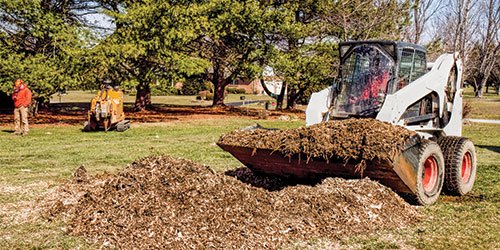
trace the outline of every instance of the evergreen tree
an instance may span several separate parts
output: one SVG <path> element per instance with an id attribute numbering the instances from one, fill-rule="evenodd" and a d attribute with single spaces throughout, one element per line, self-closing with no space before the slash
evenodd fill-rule
<path id="1" fill-rule="evenodd" d="M 17 78 L 24 79 L 33 91 L 35 99 L 40 103 L 47 103 L 51 95 L 60 90 L 77 85 L 80 81 L 78 63 L 84 55 L 85 41 L 88 37 L 88 32 L 79 20 L 83 17 L 78 12 L 84 3 L 80 1 L 52 1 L 48 0 L 36 1 L 1 0 L 0 5 L 0 90 L 9 93 L 12 89 L 13 81 Z"/>
<path id="2" fill-rule="evenodd" d="M 174 80 L 184 79 L 194 75 L 207 76 L 209 81 L 214 84 L 214 95 L 213 106 L 223 105 L 225 87 L 234 80 L 238 78 L 254 78 L 260 73 L 260 68 L 257 63 L 263 56 L 262 52 L 265 29 L 272 24 L 267 24 L 269 16 L 264 4 L 257 1 L 235 1 L 223 0 L 201 1 L 172 1 L 146 0 L 139 2 L 131 1 L 126 3 L 122 2 L 123 12 L 118 8 L 110 14 L 114 17 L 117 28 L 115 32 L 103 42 L 101 53 L 108 54 L 119 67 L 115 69 L 120 71 L 120 75 L 136 80 L 141 93 L 138 92 L 136 106 L 139 110 L 146 108 L 149 85 L 153 82 L 170 82 Z"/>
<path id="3" fill-rule="evenodd" d="M 284 81 L 284 86 L 282 90 L 287 89 L 287 109 L 293 109 L 298 99 L 308 99 L 307 94 L 332 84 L 338 70 L 338 56 L 337 45 L 339 41 L 348 40 L 389 39 L 399 39 L 402 31 L 408 23 L 409 1 L 384 0 L 380 1 L 344 0 L 337 1 L 317 0 L 295 1 L 279 1 L 275 3 L 276 9 L 282 17 L 280 22 L 275 23 L 276 27 L 273 31 L 273 41 L 275 50 L 269 56 L 269 64 Z M 278 98 L 278 104 L 277 108 L 281 108 L 284 92 Z"/>

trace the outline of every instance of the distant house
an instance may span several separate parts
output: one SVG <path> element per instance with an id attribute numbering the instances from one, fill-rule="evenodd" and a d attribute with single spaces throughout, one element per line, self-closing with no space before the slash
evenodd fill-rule
<path id="1" fill-rule="evenodd" d="M 246 94 L 266 94 L 262 85 L 261 84 L 261 80 L 259 79 L 255 79 L 251 81 L 246 81 L 239 79 L 232 81 L 234 82 L 230 84 L 226 87 L 232 88 L 236 88 L 245 89 Z M 281 90 L 281 87 L 283 83 L 283 81 L 277 77 L 273 76 L 265 76 L 263 80 L 264 80 L 264 83 L 270 92 L 274 94 L 279 94 Z"/>
<path id="2" fill-rule="evenodd" d="M 283 86 L 283 80 L 276 76 L 265 76 L 264 79 L 264 84 L 265 84 L 267 89 L 273 94 L 277 95 L 280 94 L 282 86 Z"/>
<path id="3" fill-rule="evenodd" d="M 260 79 L 255 79 L 251 81 L 245 81 L 240 79 L 236 79 L 230 84 L 225 88 L 228 88 L 245 89 L 245 93 L 250 94 L 264 94 L 264 90 L 262 86 L 261 87 Z"/>

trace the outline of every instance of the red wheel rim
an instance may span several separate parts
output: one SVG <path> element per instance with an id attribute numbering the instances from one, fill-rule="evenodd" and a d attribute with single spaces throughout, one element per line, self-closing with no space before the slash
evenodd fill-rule
<path id="1" fill-rule="evenodd" d="M 461 174 L 462 180 L 463 183 L 467 183 L 469 181 L 472 171 L 472 157 L 470 153 L 471 152 L 466 152 L 463 157 L 462 162 L 462 170 Z"/>
<path id="2" fill-rule="evenodd" d="M 436 186 L 437 186 L 438 174 L 438 165 L 437 161 L 434 156 L 430 156 L 425 160 L 424 164 L 424 168 L 422 182 L 423 188 L 426 193 L 433 191 Z"/>

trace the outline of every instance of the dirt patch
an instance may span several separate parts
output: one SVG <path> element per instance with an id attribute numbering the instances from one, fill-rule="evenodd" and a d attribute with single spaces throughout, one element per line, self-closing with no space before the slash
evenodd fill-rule
<path id="1" fill-rule="evenodd" d="M 390 162 L 396 153 L 403 149 L 409 139 L 416 136 L 416 133 L 400 126 L 396 126 L 373 119 L 346 119 L 317 124 L 310 126 L 284 130 L 250 129 L 237 130 L 222 136 L 218 142 L 219 144 L 245 147 L 257 149 L 267 149 L 280 152 L 287 156 L 300 155 L 305 156 L 308 160 L 311 158 L 322 158 L 326 160 L 335 159 L 339 159 L 345 162 L 352 160 L 360 162 L 361 166 L 365 161 L 371 161 L 375 159 Z"/>
<path id="2" fill-rule="evenodd" d="M 117 174 L 93 177 L 88 175 L 83 168 L 77 170 L 74 178 L 46 197 L 41 203 L 49 219 L 62 218 L 68 223 L 68 233 L 81 236 L 102 246 L 124 248 L 170 248 L 175 249 L 204 248 L 281 248 L 297 241 L 317 238 L 336 239 L 346 236 L 382 229 L 404 227 L 419 219 L 418 211 L 386 187 L 367 179 L 351 180 L 328 178 L 315 185 L 286 185 L 286 181 L 273 178 L 263 178 L 255 175 L 247 169 L 232 170 L 230 175 L 215 172 L 208 167 L 186 160 L 167 157 L 150 157 L 135 162 Z M 259 188 L 246 183 L 260 183 Z M 242 182 L 239 178 L 247 180 Z"/>
<path id="3" fill-rule="evenodd" d="M 274 111 L 244 107 L 197 107 L 177 106 L 155 105 L 151 110 L 138 112 L 133 112 L 129 106 L 125 108 L 126 119 L 131 120 L 133 123 L 162 122 L 185 120 L 206 119 L 236 117 L 248 117 L 258 119 L 277 119 L 281 116 L 294 116 L 304 118 L 305 114 L 301 111 L 291 112 Z M 88 103 L 68 103 L 64 104 L 51 104 L 50 108 L 46 110 L 41 110 L 36 117 L 30 117 L 30 125 L 45 124 L 49 124 L 52 126 L 58 126 L 70 124 L 82 124 L 87 120 Z M 0 125 L 13 125 L 13 114 L 0 114 Z"/>

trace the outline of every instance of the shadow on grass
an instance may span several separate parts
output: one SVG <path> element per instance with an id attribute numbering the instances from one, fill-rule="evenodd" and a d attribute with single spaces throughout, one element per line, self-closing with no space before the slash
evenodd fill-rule
<path id="1" fill-rule="evenodd" d="M 5 129 L 0 131 L 3 133 L 14 133 L 14 130 L 10 129 Z"/>
<path id="2" fill-rule="evenodd" d="M 477 147 L 489 150 L 496 153 L 500 153 L 500 146 L 496 146 L 482 145 L 476 145 Z"/>
<path id="3" fill-rule="evenodd" d="M 265 189 L 269 191 L 278 191 L 283 189 L 289 186 L 294 186 L 300 184 L 313 186 L 321 182 L 321 179 L 317 179 L 305 181 L 305 180 L 300 181 L 292 179 L 287 178 L 283 178 L 275 176 L 271 176 L 259 174 L 254 172 L 248 168 L 244 167 L 240 168 L 226 171 L 225 175 L 233 177 L 244 183 L 251 185 L 251 186 Z"/>
<path id="4" fill-rule="evenodd" d="M 454 203 L 473 202 L 498 202 L 499 199 L 494 195 L 485 194 L 469 193 L 463 196 L 452 196 L 447 194 L 439 196 L 442 201 Z"/>
<path id="5" fill-rule="evenodd" d="M 135 112 L 132 103 L 125 103 L 124 108 L 126 119 L 134 122 L 165 122 L 174 121 L 185 118 L 189 119 L 193 117 L 199 119 L 216 116 L 256 117 L 260 119 L 266 119 L 271 116 L 278 117 L 283 115 L 296 114 L 303 114 L 303 111 L 298 110 L 285 112 L 273 110 L 266 111 L 257 109 L 236 107 L 219 107 L 197 106 L 175 106 L 163 104 L 155 104 L 148 110 Z M 36 116 L 31 117 L 30 123 L 35 124 L 82 124 L 87 118 L 87 112 L 89 108 L 89 103 L 75 102 L 70 103 L 51 103 L 47 108 L 41 108 Z M 13 117 L 7 114 L 0 114 L 0 124 L 11 124 Z"/>

